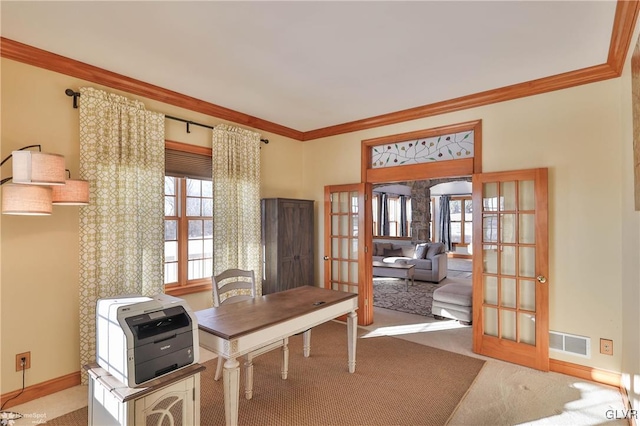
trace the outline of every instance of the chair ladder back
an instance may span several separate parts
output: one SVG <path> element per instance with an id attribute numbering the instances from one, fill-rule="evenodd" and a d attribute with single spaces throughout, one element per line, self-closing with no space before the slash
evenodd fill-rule
<path id="1" fill-rule="evenodd" d="M 250 270 L 230 269 L 212 277 L 213 297 L 214 306 L 219 306 L 223 303 L 230 302 L 232 298 L 234 302 L 254 298 L 256 294 L 255 277 L 254 271 Z M 247 291 L 251 294 L 246 295 Z"/>

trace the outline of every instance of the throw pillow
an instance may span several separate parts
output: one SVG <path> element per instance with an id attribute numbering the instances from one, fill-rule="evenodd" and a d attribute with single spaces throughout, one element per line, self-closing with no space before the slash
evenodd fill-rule
<path id="1" fill-rule="evenodd" d="M 427 251 L 428 245 L 427 243 L 420 243 L 416 245 L 413 257 L 415 259 L 424 259 Z"/>
<path id="2" fill-rule="evenodd" d="M 444 244 L 440 243 L 433 243 L 429 245 L 425 258 L 429 259 L 440 253 L 444 253 Z"/>
<path id="3" fill-rule="evenodd" d="M 396 248 L 398 249 L 384 249 L 383 255 L 385 256 L 383 257 L 403 257 L 403 252 L 401 248 Z"/>
<path id="4" fill-rule="evenodd" d="M 375 243 L 375 247 L 376 247 L 375 251 L 375 255 L 380 256 L 384 256 L 384 250 L 388 249 L 392 249 L 392 243 Z"/>

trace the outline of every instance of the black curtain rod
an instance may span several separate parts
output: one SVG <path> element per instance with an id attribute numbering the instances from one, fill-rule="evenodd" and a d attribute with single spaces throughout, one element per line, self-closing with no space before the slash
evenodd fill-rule
<path id="1" fill-rule="evenodd" d="M 214 129 L 214 127 L 189 120 L 184 119 L 167 115 L 165 115 L 165 118 L 186 123 L 186 132 L 191 133 L 190 129 L 190 125 L 194 125 L 210 129 Z M 73 108 L 77 109 L 78 107 L 77 98 L 81 95 L 80 92 L 76 92 L 71 89 L 66 89 L 64 93 L 68 96 L 73 97 Z M 261 138 L 260 141 L 266 144 L 268 144 L 270 140 Z"/>

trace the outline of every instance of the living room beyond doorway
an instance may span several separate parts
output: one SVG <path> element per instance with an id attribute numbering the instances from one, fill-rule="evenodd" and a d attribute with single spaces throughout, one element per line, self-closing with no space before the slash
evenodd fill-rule
<path id="1" fill-rule="evenodd" d="M 387 275 L 384 268 L 374 268 L 373 287 L 373 306 L 434 318 L 431 311 L 433 292 L 449 283 L 464 283 L 471 286 L 472 274 L 472 213 L 470 177 L 408 181 L 376 184 L 372 189 L 373 243 L 372 260 L 378 262 L 414 264 L 410 284 L 406 285 L 402 271 Z M 424 246 L 430 246 L 432 251 L 429 256 Z M 442 252 L 436 257 L 435 249 Z"/>

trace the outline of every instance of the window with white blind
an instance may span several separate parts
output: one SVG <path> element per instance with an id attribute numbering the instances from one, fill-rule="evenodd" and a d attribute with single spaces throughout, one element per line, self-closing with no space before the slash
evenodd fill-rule
<path id="1" fill-rule="evenodd" d="M 211 149 L 167 142 L 165 161 L 165 256 L 164 269 L 165 291 L 170 294 L 179 295 L 211 289 L 211 279 L 213 267 L 213 184 L 211 176 Z"/>

